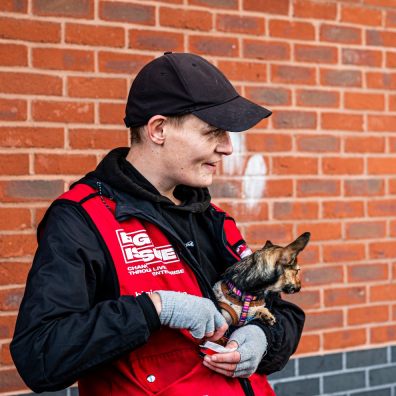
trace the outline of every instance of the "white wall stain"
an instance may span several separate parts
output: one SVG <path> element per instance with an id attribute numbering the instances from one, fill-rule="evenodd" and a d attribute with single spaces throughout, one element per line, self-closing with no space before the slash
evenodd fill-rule
<path id="1" fill-rule="evenodd" d="M 244 155 L 246 151 L 245 144 L 245 137 L 243 133 L 237 133 L 233 132 L 235 133 L 230 133 L 230 137 L 233 147 L 233 152 L 230 156 L 223 157 L 223 174 L 232 176 L 233 174 L 238 176 L 243 175 L 244 165 L 245 160 Z"/>

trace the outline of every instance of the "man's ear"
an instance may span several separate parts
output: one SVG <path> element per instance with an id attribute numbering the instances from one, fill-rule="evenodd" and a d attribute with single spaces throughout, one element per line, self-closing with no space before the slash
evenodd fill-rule
<path id="1" fill-rule="evenodd" d="M 161 115 L 156 115 L 152 117 L 151 117 L 148 122 L 146 126 L 146 131 L 148 139 L 154 143 L 159 145 L 163 145 L 165 141 L 165 136 L 166 138 L 164 127 L 166 119 L 167 118 Z"/>

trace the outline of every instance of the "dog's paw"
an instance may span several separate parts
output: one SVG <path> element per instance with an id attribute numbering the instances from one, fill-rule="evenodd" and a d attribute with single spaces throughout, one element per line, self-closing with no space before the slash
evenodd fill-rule
<path id="1" fill-rule="evenodd" d="M 266 308 L 261 308 L 257 310 L 255 314 L 255 317 L 261 320 L 265 323 L 271 326 L 272 326 L 276 323 L 276 319 L 272 313 Z"/>

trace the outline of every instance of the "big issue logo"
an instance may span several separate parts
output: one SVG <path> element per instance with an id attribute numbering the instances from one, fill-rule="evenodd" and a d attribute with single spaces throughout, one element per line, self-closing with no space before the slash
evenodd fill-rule
<path id="1" fill-rule="evenodd" d="M 150 272 L 154 276 L 166 273 L 174 275 L 184 272 L 183 269 L 172 271 L 168 271 L 166 265 L 168 264 L 180 262 L 180 261 L 174 249 L 170 244 L 159 246 L 155 246 L 145 230 L 141 230 L 130 232 L 126 232 L 123 229 L 115 230 L 122 251 L 125 263 L 129 264 L 128 271 L 131 275 L 136 275 Z M 158 266 L 151 266 L 154 264 L 162 264 Z"/>

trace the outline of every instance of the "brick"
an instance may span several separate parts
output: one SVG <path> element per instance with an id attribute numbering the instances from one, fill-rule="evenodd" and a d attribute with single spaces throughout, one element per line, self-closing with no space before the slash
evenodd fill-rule
<path id="1" fill-rule="evenodd" d="M 396 109 L 396 95 L 389 95 L 389 110 L 391 111 L 395 111 Z"/>
<path id="2" fill-rule="evenodd" d="M 318 352 L 320 347 L 320 335 L 303 334 L 298 345 L 297 352 L 295 353 L 299 354 L 308 353 Z M 305 396 L 305 393 L 301 393 L 304 394 Z"/>
<path id="3" fill-rule="evenodd" d="M 71 23 L 66 23 L 65 30 L 65 39 L 66 43 L 95 46 L 116 47 L 122 47 L 125 45 L 124 28 L 93 25 L 87 25 Z"/>
<path id="4" fill-rule="evenodd" d="M 309 40 L 315 40 L 315 30 L 314 26 L 310 23 L 304 22 L 300 22 L 281 20 L 269 20 L 269 32 L 270 36 L 284 38 L 288 39 Z"/>
<path id="5" fill-rule="evenodd" d="M 280 105 L 291 105 L 291 91 L 287 89 L 281 88 L 257 87 L 246 87 L 245 89 L 246 97 L 257 103 L 269 106 Z"/>
<path id="6" fill-rule="evenodd" d="M 339 349 L 349 348 L 365 344 L 367 340 L 366 333 L 366 329 L 344 329 L 346 330 L 333 331 L 327 332 L 323 334 L 323 345 L 326 350 Z"/>
<path id="7" fill-rule="evenodd" d="M 382 26 L 382 13 L 380 9 L 352 6 L 343 4 L 341 10 L 341 21 L 354 24 L 358 24 L 366 26 Z"/>
<path id="8" fill-rule="evenodd" d="M 295 60 L 305 62 L 319 63 L 323 64 L 324 63 L 334 64 L 338 62 L 338 52 L 336 47 L 308 45 L 296 44 L 295 47 Z"/>
<path id="9" fill-rule="evenodd" d="M 33 59 L 33 66 L 42 69 L 64 70 L 83 71 L 94 71 L 94 56 L 93 52 L 89 51 L 49 48 L 34 48 L 32 53 Z"/>
<path id="10" fill-rule="evenodd" d="M 290 46 L 288 43 L 282 42 L 259 40 L 245 39 L 243 41 L 243 56 L 246 58 L 262 59 L 266 61 L 273 60 L 290 60 Z"/>
<path id="11" fill-rule="evenodd" d="M 120 53 L 112 52 L 99 52 L 98 57 L 99 71 L 103 72 L 108 73 L 135 74 L 139 72 L 142 67 L 153 59 L 153 57 L 133 54 Z"/>
<path id="12" fill-rule="evenodd" d="M 298 235 L 308 230 L 314 235 L 315 241 L 325 241 L 336 240 L 341 238 L 341 223 L 323 222 L 318 223 L 307 223 L 299 224 L 297 228 Z M 308 219 L 308 216 L 305 218 Z"/>
<path id="13" fill-rule="evenodd" d="M 390 47 L 394 48 L 396 45 L 396 32 L 385 31 L 373 30 L 367 30 L 366 33 L 366 43 L 369 45 L 384 47 Z"/>
<path id="14" fill-rule="evenodd" d="M 314 1 L 304 0 L 297 0 L 294 4 L 294 12 L 293 16 L 305 18 L 322 19 L 327 19 L 331 20 L 336 18 L 337 8 L 336 4 L 333 4 L 329 2 L 325 3 L 319 3 Z"/>
<path id="15" fill-rule="evenodd" d="M 396 131 L 396 126 L 395 124 L 396 120 L 396 116 L 384 115 L 368 115 L 368 130 L 373 131 Z"/>
<path id="16" fill-rule="evenodd" d="M 325 42 L 329 42 L 349 44 L 362 44 L 362 30 L 359 28 L 355 28 L 336 25 L 331 25 L 323 24 L 320 28 L 320 40 Z"/>
<path id="17" fill-rule="evenodd" d="M 16 231 L 19 230 L 23 230 L 31 228 L 31 217 L 30 210 L 26 208 L 0 207 L 0 230 L 12 230 Z M 1 275 L 1 268 L 0 273 Z"/>
<path id="18" fill-rule="evenodd" d="M 101 19 L 111 21 L 117 21 L 137 24 L 150 25 L 155 25 L 155 7 L 146 5 L 134 4 L 130 4 L 126 2 L 119 2 L 103 1 L 100 3 L 99 14 Z"/>
<path id="19" fill-rule="evenodd" d="M 357 372 L 351 372 L 339 374 L 329 375 L 323 377 L 323 389 L 325 394 L 334 394 L 341 391 L 344 391 L 353 389 L 364 388 L 365 384 L 365 371 L 359 371 Z"/>
<path id="20" fill-rule="evenodd" d="M 183 35 L 180 33 L 175 33 L 159 31 L 139 30 L 133 29 L 129 31 L 129 48 L 136 49 L 144 50 L 161 51 L 165 51 L 183 52 L 184 46 Z"/>
<path id="21" fill-rule="evenodd" d="M 380 238 L 386 236 L 386 223 L 382 221 L 363 221 L 361 222 L 346 223 L 346 234 L 348 239 L 363 239 Z"/>
<path id="22" fill-rule="evenodd" d="M 115 103 L 99 103 L 99 116 L 101 124 L 116 124 L 124 126 L 123 118 L 125 117 L 125 104 Z"/>
<path id="23" fill-rule="evenodd" d="M 340 106 L 340 96 L 339 92 L 331 91 L 311 90 L 307 89 L 296 90 L 296 97 L 297 105 L 301 106 L 316 107 L 330 107 L 332 108 Z"/>
<path id="24" fill-rule="evenodd" d="M 94 169 L 96 166 L 96 156 L 92 155 L 74 154 L 65 155 L 59 154 L 35 154 L 35 174 L 83 174 Z"/>
<path id="25" fill-rule="evenodd" d="M 381 175 L 386 174 L 396 174 L 396 158 L 385 158 L 379 157 L 377 158 L 368 158 L 368 171 L 369 173 L 374 175 L 375 174 Z"/>
<path id="26" fill-rule="evenodd" d="M 313 396 L 319 394 L 319 378 L 311 378 L 309 379 L 297 380 L 275 383 L 274 388 L 275 394 L 278 396 L 286 396 L 294 394 L 304 394 L 304 396 Z"/>
<path id="27" fill-rule="evenodd" d="M 315 286 L 335 284 L 342 283 L 344 278 L 342 266 L 319 266 L 315 268 L 305 268 L 302 272 L 302 284 L 308 286 Z"/>
<path id="28" fill-rule="evenodd" d="M 289 135 L 260 133 L 249 133 L 246 137 L 246 147 L 247 151 L 267 152 L 286 151 L 290 151 L 292 147 L 291 137 Z"/>
<path id="29" fill-rule="evenodd" d="M 114 78 L 85 77 L 74 77 L 70 76 L 67 81 L 68 91 L 68 95 L 72 97 L 100 98 L 123 99 L 127 96 L 127 91 L 125 81 L 124 79 Z"/>
<path id="30" fill-rule="evenodd" d="M 9 39 L 14 39 L 32 42 L 55 43 L 60 42 L 60 24 L 58 23 L 35 21 L 26 19 L 0 18 L 0 38 Z"/>
<path id="31" fill-rule="evenodd" d="M 361 180 L 345 180 L 344 184 L 345 192 L 345 196 L 376 196 L 384 194 L 384 181 L 380 179 L 363 179 Z"/>
<path id="32" fill-rule="evenodd" d="M 332 130 L 338 130 L 359 131 L 363 131 L 363 115 L 354 114 L 336 113 L 322 113 L 321 118 L 321 125 L 323 129 Z"/>
<path id="33" fill-rule="evenodd" d="M 379 326 L 377 325 L 376 327 L 370 328 L 370 339 L 372 343 L 388 343 L 392 342 L 393 343 L 396 339 L 396 325 L 391 325 Z M 394 369 L 392 373 L 393 377 L 392 382 L 394 382 Z"/>
<path id="34" fill-rule="evenodd" d="M 360 71 L 350 70 L 339 70 L 321 69 L 320 72 L 320 80 L 323 85 L 333 86 L 348 87 L 362 87 L 362 75 Z"/>
<path id="35" fill-rule="evenodd" d="M 385 150 L 385 139 L 382 137 L 346 137 L 345 142 L 345 151 L 353 153 L 383 153 Z"/>
<path id="36" fill-rule="evenodd" d="M 35 95 L 33 94 L 42 95 L 62 95 L 62 81 L 60 77 L 41 74 L 23 73 L 4 72 L 0 74 L 0 91 L 4 93 L 22 94 Z"/>
<path id="37" fill-rule="evenodd" d="M 370 348 L 369 350 L 355 351 L 351 351 L 346 354 L 346 367 L 348 368 L 365 367 L 387 363 L 387 352 L 386 348 Z"/>
<path id="38" fill-rule="evenodd" d="M 80 18 L 91 19 L 93 18 L 94 8 L 93 0 L 73 0 L 63 1 L 41 0 L 33 0 L 33 13 L 37 15 L 48 16 L 56 16 L 72 18 Z"/>
<path id="39" fill-rule="evenodd" d="M 38 207 L 36 208 L 33 210 L 34 213 L 33 225 L 36 230 L 39 224 L 42 220 L 47 210 L 47 207 Z"/>
<path id="40" fill-rule="evenodd" d="M 316 75 L 314 67 L 291 66 L 285 65 L 271 65 L 271 80 L 274 82 L 284 83 L 312 85 L 316 83 Z"/>
<path id="41" fill-rule="evenodd" d="M 216 17 L 216 30 L 223 32 L 230 32 L 244 34 L 248 34 L 260 36 L 265 33 L 265 28 L 264 19 L 262 18 L 246 16 L 231 15 L 223 14 L 225 15 L 218 14 Z M 197 26 L 202 25 L 202 19 L 197 19 Z M 212 20 L 210 15 L 206 17 L 209 22 Z M 210 30 L 211 26 L 210 27 L 205 30 Z"/>
<path id="42" fill-rule="evenodd" d="M 317 265 L 320 260 L 319 259 L 319 246 L 311 245 L 308 246 L 308 247 L 304 249 L 303 253 L 301 253 L 299 257 L 299 261 L 303 266 L 313 264 Z M 301 229 L 298 230 L 299 235 L 303 232 L 307 231 L 307 227 L 304 227 L 304 231 L 301 231 Z"/>
<path id="43" fill-rule="evenodd" d="M 238 0 L 189 0 L 188 2 L 189 4 L 210 7 L 214 8 L 233 9 L 237 9 L 238 7 Z"/>
<path id="44" fill-rule="evenodd" d="M 386 59 L 386 66 L 390 68 L 395 68 L 396 66 L 396 53 L 391 52 L 387 52 L 385 53 Z"/>
<path id="45" fill-rule="evenodd" d="M 344 97 L 344 104 L 346 108 L 360 110 L 384 110 L 385 106 L 385 95 L 381 94 L 359 93 L 355 92 L 345 92 Z"/>
<path id="46" fill-rule="evenodd" d="M 272 14 L 276 14 L 287 15 L 289 12 L 289 0 L 244 0 L 243 5 L 243 9 L 249 11 L 255 11 Z"/>
<path id="47" fill-rule="evenodd" d="M 15 202 L 38 201 L 48 201 L 53 199 L 60 195 L 64 190 L 64 184 L 62 180 L 14 180 L 10 181 L 0 181 L 0 200 L 3 202 Z"/>
<path id="48" fill-rule="evenodd" d="M 353 305 L 360 304 L 365 304 L 367 297 L 366 288 L 363 286 L 357 286 L 353 287 L 349 285 L 348 287 L 336 288 L 324 290 L 324 305 L 328 307 Z"/>
<path id="49" fill-rule="evenodd" d="M 343 315 L 342 310 L 335 310 L 333 311 L 329 310 L 324 311 L 320 311 L 310 312 L 306 317 L 304 328 L 307 331 L 318 330 L 322 330 L 331 328 L 340 327 L 343 325 Z"/>
<path id="50" fill-rule="evenodd" d="M 305 180 L 297 180 L 297 197 L 320 196 L 336 196 L 340 195 L 340 184 L 338 180 L 309 179 Z"/>
<path id="51" fill-rule="evenodd" d="M 276 174 L 318 174 L 318 160 L 315 158 L 291 157 L 274 157 L 272 160 L 271 174 Z"/>
<path id="52" fill-rule="evenodd" d="M 5 175 L 25 175 L 29 173 L 29 158 L 28 154 L 0 154 L 0 174 Z"/>
<path id="53" fill-rule="evenodd" d="M 396 89 L 396 73 L 389 73 L 371 72 L 367 72 L 366 74 L 367 86 L 369 88 L 382 89 L 389 89 L 393 90 Z"/>
<path id="54" fill-rule="evenodd" d="M 3 234 L 0 240 L 0 252 L 2 257 L 5 258 L 28 256 L 33 255 L 36 249 L 37 244 L 35 234 Z M 23 241 L 23 243 L 20 242 Z"/>
<path id="55" fill-rule="evenodd" d="M 380 259 L 387 258 L 392 259 L 395 257 L 396 253 L 396 246 L 393 240 L 389 242 L 381 242 L 371 243 L 369 246 L 369 254 L 370 258 L 376 259 Z"/>
<path id="56" fill-rule="evenodd" d="M 289 197 L 293 195 L 293 181 L 284 179 L 285 180 L 267 180 L 266 183 L 264 194 L 265 197 Z"/>
<path id="57" fill-rule="evenodd" d="M 20 148 L 23 147 L 27 148 L 34 147 L 44 147 L 48 148 L 63 147 L 64 143 L 64 133 L 62 128 L 52 128 L 30 127 L 0 127 L 0 145 L 3 147 L 8 147 L 12 148 L 16 147 Z"/>
<path id="58" fill-rule="evenodd" d="M 389 321 L 389 310 L 388 306 L 379 306 L 378 305 L 369 307 L 370 306 L 355 308 L 348 308 L 348 325 L 359 325 L 373 323 L 383 323 Z"/>
<path id="59" fill-rule="evenodd" d="M 23 296 L 24 290 L 24 288 L 14 288 L 2 290 L 0 290 L 0 310 L 5 311 L 13 311 L 18 310 Z"/>
<path id="60" fill-rule="evenodd" d="M 93 103 L 76 102 L 32 101 L 32 116 L 35 121 L 46 121 L 70 123 L 94 123 L 94 108 Z"/>
<path id="61" fill-rule="evenodd" d="M 192 30 L 196 30 L 207 31 L 211 30 L 213 26 L 212 21 L 212 15 L 210 12 L 204 11 L 181 9 L 160 7 L 160 24 L 163 26 Z M 252 24 L 254 19 L 258 20 L 258 25 L 262 25 L 263 30 L 258 32 L 264 33 L 264 26 L 263 21 L 259 21 L 257 18 L 251 18 L 251 22 Z M 223 20 L 225 29 L 227 25 L 227 20 Z M 218 18 L 227 17 L 224 15 L 218 15 Z M 221 27 L 222 23 L 218 23 L 218 28 Z M 250 18 L 246 18 L 247 22 Z"/>
<path id="62" fill-rule="evenodd" d="M 363 202 L 359 201 L 324 201 L 323 204 L 323 218 L 353 218 L 360 217 L 364 216 L 364 207 Z"/>
<path id="63" fill-rule="evenodd" d="M 337 244 L 327 245 L 323 247 L 323 262 L 347 262 L 363 260 L 365 257 L 365 247 L 363 243 L 339 243 Z"/>
<path id="64" fill-rule="evenodd" d="M 13 362 L 10 352 L 9 343 L 4 343 L 0 345 L 0 365 L 6 365 L 10 366 L 14 363 Z"/>
<path id="65" fill-rule="evenodd" d="M 238 40 L 234 38 L 224 37 L 193 36 L 189 36 L 189 50 L 194 53 L 207 55 L 220 56 L 225 56 L 238 57 Z"/>
<path id="66" fill-rule="evenodd" d="M 342 51 L 342 63 L 349 65 L 367 66 L 374 67 L 381 67 L 382 63 L 382 53 L 379 51 L 368 50 L 364 50 L 348 48 L 344 48 Z"/>
<path id="67" fill-rule="evenodd" d="M 261 221 L 268 220 L 268 204 L 264 202 L 256 203 L 253 210 L 249 206 L 242 202 L 218 202 L 218 205 L 231 216 L 237 218 L 239 222 L 244 222 L 255 221 L 255 219 L 260 218 Z"/>
<path id="68" fill-rule="evenodd" d="M 279 129 L 316 129 L 317 121 L 317 117 L 316 112 L 300 111 L 285 111 L 279 110 L 273 114 L 272 119 L 273 124 L 274 128 Z"/>
<path id="69" fill-rule="evenodd" d="M 364 162 L 363 158 L 354 158 L 332 157 L 322 158 L 322 167 L 324 174 L 336 175 L 349 174 L 362 174 L 364 170 Z"/>
<path id="70" fill-rule="evenodd" d="M 308 290 L 303 290 L 303 292 L 292 294 L 286 294 L 282 295 L 282 299 L 284 299 L 293 303 L 305 310 L 308 309 L 318 308 L 321 306 L 320 299 L 320 292 L 317 290 L 312 291 Z"/>
<path id="71" fill-rule="evenodd" d="M 267 72 L 266 65 L 261 63 L 250 62 L 232 61 L 219 61 L 217 65 L 220 70 L 231 80 L 249 81 L 258 82 L 263 82 L 267 81 Z M 248 94 L 252 95 L 251 91 L 255 92 L 257 89 L 260 93 L 262 88 L 253 87 L 245 87 Z"/>
<path id="72" fill-rule="evenodd" d="M 217 198 L 242 198 L 242 182 L 239 180 L 230 180 L 225 183 L 220 180 L 214 180 L 213 184 L 210 187 L 210 192 L 212 197 L 216 199 Z"/>
<path id="73" fill-rule="evenodd" d="M 296 373 L 296 360 L 294 360 L 290 359 L 281 371 L 274 373 L 270 374 L 269 380 L 272 381 L 275 379 L 283 379 L 293 377 L 295 377 Z"/>
<path id="74" fill-rule="evenodd" d="M 273 218 L 279 220 L 283 220 L 314 219 L 318 219 L 318 203 L 314 202 L 274 202 L 273 207 Z"/>
<path id="75" fill-rule="evenodd" d="M 371 386 L 377 386 L 385 384 L 394 384 L 394 382 L 396 374 L 396 368 L 395 366 L 393 367 L 387 367 L 379 369 L 371 369 L 369 372 L 369 382 Z M 394 325 L 395 329 L 396 330 L 396 325 L 395 327 Z M 395 337 L 392 338 L 395 339 Z M 396 331 L 395 332 L 396 335 Z"/>
<path id="76" fill-rule="evenodd" d="M 128 146 L 128 132 L 126 131 L 109 129 L 93 129 L 71 129 L 69 132 L 69 139 L 70 147 L 76 149 L 110 149 L 114 147 Z"/>
<path id="77" fill-rule="evenodd" d="M 396 179 L 390 179 L 388 182 L 389 188 L 389 192 L 394 195 L 395 193 L 396 195 Z"/>
<path id="78" fill-rule="evenodd" d="M 296 136 L 296 139 L 298 151 L 307 152 L 336 152 L 340 151 L 340 140 L 338 137 L 331 135 L 318 135 L 300 135 Z"/>
<path id="79" fill-rule="evenodd" d="M 27 6 L 28 1 L 26 0 L 3 0 L 0 4 L 0 11 L 12 12 L 23 13 L 27 13 L 28 5 Z"/>
<path id="80" fill-rule="evenodd" d="M 388 279 L 388 265 L 383 263 L 369 263 L 371 264 L 352 265 L 348 265 L 347 270 L 348 282 L 374 282 Z"/>
<path id="81" fill-rule="evenodd" d="M 30 262 L 25 263 L 12 261 L 13 262 L 0 262 L 0 286 L 7 286 L 13 284 L 25 284 L 28 272 L 31 266 Z"/>
<path id="82" fill-rule="evenodd" d="M 339 371 L 343 368 L 342 357 L 341 352 L 336 354 L 328 354 L 321 356 L 317 356 L 307 357 L 299 360 L 299 374 L 301 375 L 316 374 L 329 372 L 334 371 Z"/>
<path id="83" fill-rule="evenodd" d="M 380 200 L 370 201 L 368 203 L 368 212 L 369 216 L 383 216 L 387 217 L 392 216 L 396 213 L 396 199 L 384 199 Z"/>
<path id="84" fill-rule="evenodd" d="M 0 44 L 0 66 L 27 66 L 27 47 L 23 45 L 9 44 Z"/>
<path id="85" fill-rule="evenodd" d="M 16 391 L 23 389 L 26 389 L 26 386 L 19 375 L 17 371 L 13 368 L 9 369 L 5 369 L 0 371 L 0 392 L 5 393 L 5 392 Z"/>
<path id="86" fill-rule="evenodd" d="M 22 121 L 26 120 L 27 116 L 27 103 L 25 100 L 13 99 L 0 99 L 0 120 L 11 121 Z M 1 139 L 1 131 L 0 133 L 0 141 Z"/>
<path id="87" fill-rule="evenodd" d="M 396 12 L 391 10 L 386 10 L 385 15 L 385 26 L 388 27 L 392 28 L 396 27 Z"/>
<path id="88" fill-rule="evenodd" d="M 266 239 L 271 239 L 273 243 L 279 244 L 284 243 L 290 243 L 293 237 L 292 232 L 292 226 L 288 224 L 253 224 L 248 226 L 247 226 L 245 234 L 246 234 L 246 240 L 251 244 L 257 244 L 261 246 L 265 243 Z"/>

